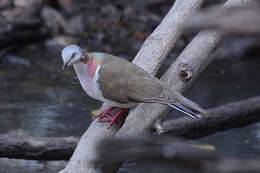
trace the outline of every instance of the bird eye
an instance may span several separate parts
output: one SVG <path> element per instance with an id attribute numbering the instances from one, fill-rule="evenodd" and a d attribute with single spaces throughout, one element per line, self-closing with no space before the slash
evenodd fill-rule
<path id="1" fill-rule="evenodd" d="M 73 52 L 71 58 L 71 59 L 75 57 L 76 56 L 76 52 Z"/>

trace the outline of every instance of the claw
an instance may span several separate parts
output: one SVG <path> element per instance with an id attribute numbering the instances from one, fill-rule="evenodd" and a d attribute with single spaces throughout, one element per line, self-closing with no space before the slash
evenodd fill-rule
<path id="1" fill-rule="evenodd" d="M 128 109 L 123 109 L 125 108 L 122 109 L 112 117 L 109 119 L 107 120 L 111 120 L 107 122 L 110 122 L 108 128 L 107 126 L 108 130 L 115 122 L 121 123 L 120 119 L 119 121 L 120 116 L 124 114 L 127 110 Z"/>
<path id="2" fill-rule="evenodd" d="M 97 118 L 102 119 L 105 117 L 114 115 L 110 112 L 113 110 L 117 108 L 115 107 L 109 107 L 111 108 L 107 109 L 100 113 L 96 115 L 93 115 L 92 118 L 93 120 Z"/>
<path id="3" fill-rule="evenodd" d="M 109 122 L 109 126 L 107 128 L 109 129 L 113 124 L 117 122 L 117 123 L 121 123 L 120 119 L 119 121 L 120 116 L 126 112 L 128 110 L 124 108 L 122 108 L 118 113 L 114 114 L 111 111 L 117 108 L 115 107 L 110 107 L 109 109 L 105 110 L 102 112 L 98 114 L 93 116 L 94 119 L 98 118 L 99 119 L 98 122 Z M 106 117 L 107 117 L 106 119 L 102 119 Z"/>

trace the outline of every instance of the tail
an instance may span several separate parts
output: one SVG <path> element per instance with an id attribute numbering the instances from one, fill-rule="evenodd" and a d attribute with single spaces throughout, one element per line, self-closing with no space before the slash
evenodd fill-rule
<path id="1" fill-rule="evenodd" d="M 201 115 L 200 114 L 193 111 L 188 108 L 187 108 L 184 106 L 180 104 L 168 104 L 169 106 L 187 115 L 191 117 L 192 118 L 201 118 Z"/>
<path id="2" fill-rule="evenodd" d="M 167 104 L 171 107 L 191 117 L 192 118 L 201 118 L 202 115 L 206 115 L 207 114 L 206 110 L 205 110 L 202 108 L 197 104 L 190 100 L 186 98 L 180 94 L 176 92 L 174 92 L 174 95 L 177 100 L 177 103 Z"/>

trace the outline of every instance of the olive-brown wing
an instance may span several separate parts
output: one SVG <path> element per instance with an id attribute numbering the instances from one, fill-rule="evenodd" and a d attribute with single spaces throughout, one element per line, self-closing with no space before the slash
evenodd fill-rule
<path id="1" fill-rule="evenodd" d="M 99 78 L 98 83 L 103 95 L 105 98 L 119 103 L 138 102 L 153 102 L 153 100 L 158 100 L 161 95 L 163 91 L 164 87 L 160 80 L 152 76 L 147 72 L 135 65 L 131 63 L 126 60 L 116 57 L 112 55 L 106 54 L 106 56 L 101 63 L 101 67 L 99 71 Z"/>

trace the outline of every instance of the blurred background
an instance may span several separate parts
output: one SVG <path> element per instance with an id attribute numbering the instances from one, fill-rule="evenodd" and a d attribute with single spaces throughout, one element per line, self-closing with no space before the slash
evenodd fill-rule
<path id="1" fill-rule="evenodd" d="M 85 94 L 78 82 L 73 69 L 69 69 L 66 73 L 61 73 L 62 61 L 60 53 L 62 48 L 69 44 L 78 44 L 88 51 L 96 51 L 110 53 L 129 60 L 133 59 L 147 37 L 156 27 L 167 13 L 174 2 L 173 0 L 76 0 L 0 0 L 0 133 L 6 133 L 12 130 L 21 129 L 33 136 L 49 137 L 64 136 L 81 136 L 86 130 L 91 122 L 90 112 L 100 107 L 101 103 L 92 99 Z M 206 71 L 185 95 L 205 107 L 209 108 L 227 103 L 252 97 L 260 94 L 259 84 L 260 78 L 260 38 L 255 36 L 232 35 L 225 38 L 214 51 L 211 56 L 216 56 L 215 60 L 207 67 Z M 260 155 L 260 124 L 255 124 L 250 126 L 217 133 L 194 141 L 204 144 L 214 145 L 217 152 L 223 155 L 242 158 L 254 158 Z M 22 173 L 35 172 L 56 172 L 64 166 L 65 162 L 13 161 L 16 166 L 9 164 L 10 160 L 1 160 L 0 165 L 0 172 L 18 172 Z M 132 162 L 127 164 L 118 172 L 149 172 L 153 173 L 162 172 L 173 172 L 176 168 L 171 166 Z M 178 41 L 160 70 L 158 77 L 162 74 L 196 34 L 185 33 Z M 217 0 L 206 0 L 202 8 L 218 4 L 223 1 Z M 172 111 L 168 117 L 175 118 L 176 112 Z"/>

